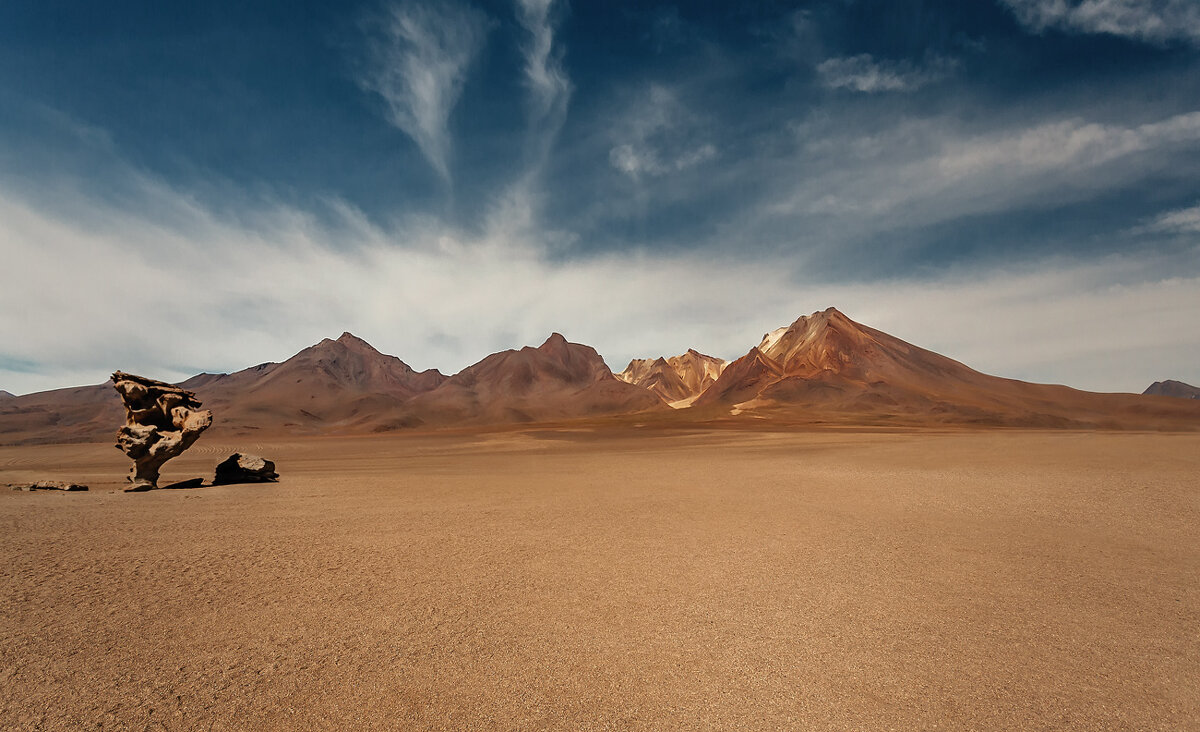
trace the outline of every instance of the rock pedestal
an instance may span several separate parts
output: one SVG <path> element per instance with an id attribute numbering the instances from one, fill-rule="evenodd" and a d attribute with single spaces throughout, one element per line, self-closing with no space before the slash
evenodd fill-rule
<path id="1" fill-rule="evenodd" d="M 170 384 L 118 371 L 113 374 L 114 387 L 122 398 L 126 412 L 126 424 L 118 432 L 116 446 L 135 462 L 127 479 L 132 484 L 125 491 L 149 490 L 156 487 L 162 464 L 187 450 L 212 423 L 212 412 L 202 409 L 194 393 Z"/>

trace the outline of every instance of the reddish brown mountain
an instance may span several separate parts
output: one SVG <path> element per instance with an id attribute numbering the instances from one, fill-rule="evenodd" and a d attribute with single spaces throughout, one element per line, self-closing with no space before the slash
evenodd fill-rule
<path id="1" fill-rule="evenodd" d="M 589 346 L 569 342 L 555 332 L 540 346 L 496 353 L 457 374 L 432 391 L 414 398 L 406 406 L 406 413 L 397 426 L 424 424 L 514 423 L 552 421 L 594 416 L 631 413 L 662 408 L 662 401 L 647 389 L 621 381 L 613 375 L 597 352 Z"/>
<path id="2" fill-rule="evenodd" d="M 668 403 L 686 399 L 691 393 L 679 374 L 665 358 L 660 357 L 656 359 L 633 359 L 622 372 L 615 374 L 617 378 L 625 382 L 643 387 L 655 393 L 664 401 Z"/>
<path id="3" fill-rule="evenodd" d="M 1032 384 L 983 374 L 953 360 L 852 321 L 834 308 L 802 317 L 789 326 L 767 334 L 758 347 L 726 368 L 720 378 L 695 401 L 695 407 L 725 407 L 736 413 L 750 411 L 760 417 L 810 421 L 930 424 L 947 422 L 1032 426 L 1083 426 L 1200 427 L 1200 409 L 1134 395 L 1090 393 L 1055 385 Z"/>
<path id="4" fill-rule="evenodd" d="M 11 399 L 16 397 L 9 392 L 4 390 L 0 390 L 0 401 L 7 399 Z"/>
<path id="5" fill-rule="evenodd" d="M 766 356 L 757 347 L 751 349 L 749 353 L 729 364 L 718 379 L 693 402 L 697 406 L 716 403 L 736 404 L 756 398 L 762 390 L 779 380 L 783 375 L 782 367 Z"/>
<path id="6" fill-rule="evenodd" d="M 690 348 L 685 354 L 669 358 L 645 359 L 632 359 L 624 371 L 616 374 L 617 378 L 629 383 L 644 387 L 658 394 L 663 400 L 676 406 L 683 406 L 701 393 L 716 380 L 729 362 L 702 354 Z"/>
<path id="7" fill-rule="evenodd" d="M 183 386 L 194 391 L 215 414 L 214 426 L 268 429 L 284 428 L 290 431 L 332 431 L 372 427 L 391 416 L 409 398 L 437 387 L 447 378 L 435 369 L 417 373 L 397 357 L 381 353 L 364 341 L 349 333 L 343 333 L 337 340 L 326 339 L 298 353 L 283 363 L 267 363 L 227 375 L 202 374 L 183 382 Z"/>
<path id="8" fill-rule="evenodd" d="M 96 441 L 114 438 L 119 425 L 124 424 L 124 409 L 117 394 L 109 383 L 97 385 L 67 388 L 29 394 L 0 401 L 0 444 L 56 443 Z"/>
<path id="9" fill-rule="evenodd" d="M 433 389 L 447 378 L 435 370 L 416 372 L 398 358 L 380 353 L 360 338 L 345 333 L 336 340 L 326 339 L 281 363 L 265 363 L 231 374 L 200 374 L 181 383 L 214 412 L 214 427 L 273 432 L 316 432 L 372 429 L 381 421 L 393 418 L 402 404 L 414 395 Z M 0 407 L 0 442 L 46 442 L 104 440 L 112 436 L 124 417 L 119 400 L 110 383 L 50 391 L 7 400 Z"/>
<path id="10" fill-rule="evenodd" d="M 1166 381 L 1155 382 L 1142 393 L 1146 395 L 1152 395 L 1191 399 L 1200 399 L 1200 387 L 1196 387 L 1186 383 L 1174 380 L 1164 380 Z"/>
<path id="11" fill-rule="evenodd" d="M 973 424 L 1009 426 L 1158 429 L 1200 429 L 1200 399 L 1181 399 L 1167 396 L 1087 393 L 1061 386 L 1026 383 L 982 374 L 958 362 L 857 323 L 833 308 L 804 317 L 765 336 L 759 345 L 731 364 L 691 351 L 678 357 L 632 362 L 623 374 L 635 384 L 614 377 L 594 348 L 569 342 L 556 333 L 539 347 L 497 352 L 449 379 L 434 370 L 419 373 L 349 334 L 308 347 L 283 363 L 267 363 L 231 374 L 200 374 L 182 383 L 215 412 L 214 428 L 244 434 L 364 432 L 409 427 L 545 422 L 658 410 L 660 421 L 755 420 L 754 424 L 886 424 L 909 425 Z M 108 383 L 0 399 L 0 444 L 109 440 L 124 417 L 118 397 Z M 679 412 L 667 409 L 664 399 L 676 407 L 695 406 Z M 1158 391 L 1177 390 L 1168 381 Z"/>

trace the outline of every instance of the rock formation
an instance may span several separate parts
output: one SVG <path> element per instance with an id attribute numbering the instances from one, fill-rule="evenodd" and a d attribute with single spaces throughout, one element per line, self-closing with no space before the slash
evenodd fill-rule
<path id="1" fill-rule="evenodd" d="M 212 423 L 212 412 L 200 409 L 201 405 L 194 393 L 173 385 L 118 371 L 113 374 L 114 387 L 121 396 L 126 412 L 126 423 L 118 432 L 116 446 L 135 462 L 128 480 L 132 484 L 126 491 L 140 491 L 155 488 L 163 463 L 187 450 Z"/>
<path id="2" fill-rule="evenodd" d="M 212 485 L 240 483 L 273 482 L 277 480 L 279 476 L 275 471 L 275 466 L 273 462 L 255 455 L 233 453 L 230 457 L 217 465 Z"/>

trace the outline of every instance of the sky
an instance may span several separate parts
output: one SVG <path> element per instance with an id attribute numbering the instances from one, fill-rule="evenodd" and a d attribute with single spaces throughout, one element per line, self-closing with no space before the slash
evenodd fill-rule
<path id="1" fill-rule="evenodd" d="M 826 307 L 988 373 L 1101 391 L 1139 391 L 1168 377 L 1200 385 L 1200 4 L 1192 0 L 852 0 L 666 3 L 587 0 L 324 2 L 309 0 L 226 2 L 8 0 L 0 5 L 0 388 L 15 393 L 101 382 L 116 368 L 168 380 L 283 360 L 308 345 L 348 330 L 416 368 L 455 372 L 497 350 L 539 344 L 553 331 L 595 347 L 615 371 L 633 358 L 677 354 L 689 348 L 730 359 L 744 355 L 768 331 Z"/>

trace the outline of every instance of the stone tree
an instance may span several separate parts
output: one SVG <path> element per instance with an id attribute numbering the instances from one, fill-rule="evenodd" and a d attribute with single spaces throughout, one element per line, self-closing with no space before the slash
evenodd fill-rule
<path id="1" fill-rule="evenodd" d="M 135 462 L 127 479 L 131 484 L 125 491 L 142 491 L 156 488 L 161 468 L 165 462 L 187 450 L 212 423 L 212 412 L 200 409 L 201 405 L 194 393 L 170 384 L 118 371 L 112 375 L 114 387 L 121 397 L 126 411 L 126 423 L 118 432 L 116 446 Z"/>

